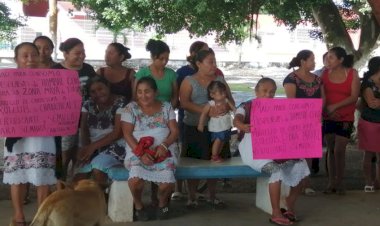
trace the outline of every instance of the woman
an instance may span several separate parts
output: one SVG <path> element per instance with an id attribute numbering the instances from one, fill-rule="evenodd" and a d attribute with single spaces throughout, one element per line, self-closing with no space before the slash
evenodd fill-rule
<path id="1" fill-rule="evenodd" d="M 251 129 L 254 125 L 250 124 L 250 113 L 252 101 L 246 101 L 236 111 L 233 123 L 239 130 L 243 132 L 243 138 L 239 145 L 239 150 L 243 163 L 249 166 L 255 170 L 267 174 L 269 177 L 268 189 L 272 211 L 270 222 L 278 225 L 292 225 L 297 219 L 295 212 L 295 207 L 296 201 L 301 191 L 303 181 L 310 173 L 306 162 L 304 159 L 281 162 L 277 160 L 267 159 L 255 159 L 252 148 Z M 260 79 L 254 89 L 255 95 L 257 99 L 266 98 L 274 98 L 277 86 L 274 80 L 270 78 L 265 77 Z M 284 184 L 290 187 L 290 191 L 285 200 L 287 209 L 280 208 L 281 190 L 281 184 Z"/>
<path id="2" fill-rule="evenodd" d="M 226 84 L 227 88 L 227 97 L 231 103 L 235 104 L 232 98 L 230 90 L 222 76 L 215 75 L 216 65 L 214 54 L 208 50 L 201 50 L 196 55 L 195 60 L 197 71 L 194 75 L 185 78 L 180 88 L 180 93 L 181 107 L 185 110 L 184 125 L 184 138 L 182 146 L 182 151 L 189 157 L 201 159 L 210 160 L 211 156 L 211 138 L 206 126 L 203 132 L 198 132 L 197 127 L 204 105 L 208 103 L 207 86 L 213 81 L 220 81 Z M 213 207 L 223 207 L 224 203 L 215 197 L 216 189 L 215 191 L 216 180 L 208 180 L 209 202 Z M 198 204 L 195 196 L 198 180 L 189 180 L 189 199 L 187 205 L 189 207 L 197 207 Z M 218 112 L 210 112 L 211 116 L 225 115 L 227 109 L 222 110 Z"/>
<path id="3" fill-rule="evenodd" d="M 39 51 L 39 67 L 42 68 L 50 68 L 57 63 L 55 62 L 54 62 L 51 56 L 53 52 L 54 48 L 54 44 L 50 38 L 46 36 L 39 36 L 35 38 L 33 42 L 37 47 Z"/>
<path id="4" fill-rule="evenodd" d="M 76 70 L 78 73 L 81 86 L 82 93 L 84 100 L 88 99 L 88 95 L 84 86 L 85 82 L 90 78 L 96 76 L 94 69 L 91 65 L 83 62 L 86 56 L 83 42 L 76 38 L 70 38 L 60 44 L 59 50 L 63 52 L 64 60 L 51 68 L 56 69 L 65 69 Z M 74 167 L 76 161 L 76 157 L 78 148 L 79 138 L 78 132 L 77 134 L 69 136 L 62 137 L 62 158 L 64 173 L 63 171 L 62 179 L 65 180 L 68 166 L 71 160 Z"/>
<path id="5" fill-rule="evenodd" d="M 361 116 L 358 123 L 359 148 L 364 151 L 363 164 L 363 168 L 365 179 L 365 183 L 364 192 L 375 192 L 375 188 L 378 189 L 380 184 L 380 142 L 377 140 L 380 136 L 380 57 L 377 56 L 370 59 L 368 63 L 368 71 L 364 73 L 361 88 L 361 97 L 362 103 Z M 376 158 L 376 172 L 374 176 L 372 172 L 373 168 L 372 161 L 375 156 Z"/>
<path id="6" fill-rule="evenodd" d="M 323 88 L 325 96 L 325 103 L 323 127 L 323 131 L 325 135 L 325 139 L 327 144 L 328 160 L 328 173 L 329 179 L 327 189 L 323 192 L 327 194 L 334 193 L 342 195 L 346 194 L 342 182 L 344 174 L 345 162 L 345 155 L 346 147 L 349 141 L 353 129 L 354 113 L 360 90 L 360 83 L 357 71 L 352 68 L 353 64 L 353 55 L 348 55 L 344 49 L 340 47 L 334 47 L 328 51 L 328 62 L 329 68 L 322 75 Z"/>
<path id="7" fill-rule="evenodd" d="M 137 80 L 143 77 L 152 77 L 156 81 L 157 85 L 159 91 L 157 97 L 158 100 L 163 101 L 170 102 L 174 108 L 178 103 L 178 88 L 176 80 L 177 76 L 174 70 L 166 67 L 169 59 L 170 51 L 169 47 L 164 41 L 150 39 L 146 46 L 146 50 L 150 51 L 151 55 L 152 63 L 147 67 L 143 67 L 137 72 L 135 76 Z"/>
<path id="8" fill-rule="evenodd" d="M 103 77 L 97 76 L 90 79 L 87 84 L 89 94 L 91 98 L 83 103 L 80 127 L 81 133 L 82 147 L 78 153 L 78 160 L 85 164 L 79 170 L 79 174 L 77 174 L 77 179 L 85 177 L 90 173 L 100 186 L 106 188 L 108 179 L 107 172 L 112 167 L 119 166 L 123 166 L 123 162 L 125 155 L 125 143 L 122 137 L 122 133 L 120 120 L 121 114 L 121 109 L 125 106 L 126 102 L 125 98 L 117 95 L 111 94 L 109 82 Z"/>
<path id="9" fill-rule="evenodd" d="M 158 88 L 153 78 L 149 77 L 144 77 L 137 81 L 136 92 L 136 102 L 132 102 L 128 104 L 121 116 L 123 134 L 127 145 L 126 149 L 127 153 L 125 160 L 125 164 L 129 171 L 129 178 L 128 183 L 133 196 L 137 219 L 141 221 L 149 220 L 142 201 L 142 194 L 145 181 L 153 182 L 158 184 L 158 201 L 159 199 L 157 214 L 159 219 L 163 219 L 167 218 L 169 213 L 168 202 L 173 191 L 175 180 L 174 173 L 177 162 L 178 148 L 176 141 L 178 137 L 178 131 L 175 114 L 171 104 L 157 100 Z M 146 145 L 146 151 L 140 153 L 143 140 L 153 138 L 150 145 Z"/>
<path id="10" fill-rule="evenodd" d="M 315 57 L 312 51 L 308 50 L 302 50 L 293 58 L 289 64 L 289 68 L 299 67 L 292 72 L 284 79 L 283 84 L 287 98 L 322 98 L 322 94 L 321 90 L 322 86 L 321 78 L 314 74 L 310 72 L 315 69 Z M 304 193 L 307 195 L 315 195 L 315 191 L 310 186 L 310 179 L 306 178 L 304 186 Z M 319 159 L 315 158 L 316 159 L 307 159 L 310 168 L 312 164 L 316 167 L 319 163 Z"/>
<path id="11" fill-rule="evenodd" d="M 123 45 L 115 42 L 108 45 L 105 55 L 105 61 L 108 67 L 102 67 L 97 70 L 97 74 L 98 74 L 104 77 L 109 81 L 110 85 L 111 92 L 117 95 L 120 95 L 125 97 L 128 104 L 132 100 L 133 92 L 133 88 L 135 71 L 122 65 L 124 61 L 131 58 L 131 54 L 129 53 L 129 49 Z"/>
<path id="12" fill-rule="evenodd" d="M 37 193 L 38 205 L 40 205 L 49 193 L 49 186 L 56 184 L 55 169 L 55 163 L 56 159 L 55 155 L 56 149 L 55 143 L 53 137 L 26 137 L 22 138 L 17 138 L 12 145 L 7 145 L 9 140 L 6 141 L 6 145 L 4 153 L 4 172 L 3 183 L 11 185 L 11 194 L 12 204 L 14 211 L 12 219 L 14 225 L 19 226 L 27 226 L 23 209 L 23 202 L 26 191 L 26 184 L 29 183 L 37 187 Z M 16 46 L 14 58 L 18 68 L 22 69 L 33 68 L 38 68 L 39 56 L 38 49 L 33 43 L 25 42 Z"/>

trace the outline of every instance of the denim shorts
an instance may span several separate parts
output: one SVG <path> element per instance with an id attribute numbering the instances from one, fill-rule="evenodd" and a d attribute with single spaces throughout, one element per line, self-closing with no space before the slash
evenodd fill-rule
<path id="1" fill-rule="evenodd" d="M 226 131 L 216 132 L 211 132 L 211 141 L 213 141 L 217 139 L 218 139 L 225 142 L 225 141 L 229 141 L 231 137 L 231 130 L 224 130 Z"/>
<path id="2" fill-rule="evenodd" d="M 344 137 L 350 139 L 352 133 L 354 128 L 353 126 L 353 122 L 349 121 L 338 121 L 324 120 L 323 123 L 323 134 L 325 135 L 329 134 L 333 134 Z"/>

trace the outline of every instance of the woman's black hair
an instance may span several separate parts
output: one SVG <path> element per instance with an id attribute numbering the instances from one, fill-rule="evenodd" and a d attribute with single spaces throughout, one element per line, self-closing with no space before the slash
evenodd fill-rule
<path id="1" fill-rule="evenodd" d="M 115 48 L 119 54 L 119 55 L 123 55 L 124 57 L 122 61 L 126 61 L 124 60 L 129 59 L 131 58 L 131 54 L 129 52 L 130 49 L 126 47 L 122 44 L 121 43 L 113 42 L 114 43 L 110 43 L 109 46 L 111 46 Z"/>
<path id="2" fill-rule="evenodd" d="M 83 43 L 80 39 L 76 38 L 70 38 L 60 44 L 59 49 L 60 51 L 64 52 L 68 52 L 76 46 L 80 44 L 84 45 L 83 44 Z"/>
<path id="3" fill-rule="evenodd" d="M 146 46 L 146 50 L 150 52 L 151 54 L 152 59 L 156 59 L 157 58 L 162 54 L 166 52 L 170 53 L 170 50 L 168 45 L 164 42 L 160 40 L 158 40 L 150 39 L 147 44 Z"/>
<path id="4" fill-rule="evenodd" d="M 301 60 L 302 60 L 306 61 L 313 53 L 312 51 L 308 50 L 302 50 L 295 56 L 297 57 L 293 57 L 289 64 L 288 69 L 296 67 L 300 67 L 301 65 Z"/>
<path id="5" fill-rule="evenodd" d="M 86 87 L 85 85 L 88 95 L 90 92 L 91 86 L 94 84 L 100 82 L 98 83 L 102 83 L 104 84 L 108 87 L 110 87 L 110 82 L 103 76 L 95 75 L 97 76 L 91 77 L 91 78 L 87 80 L 86 85 Z"/>
<path id="6" fill-rule="evenodd" d="M 25 46 L 30 46 L 36 50 L 38 55 L 39 55 L 38 47 L 34 44 L 30 42 L 23 42 L 19 44 L 15 47 L 14 52 L 14 59 L 16 59 L 17 58 L 19 53 L 18 53 L 21 48 Z"/>
<path id="7" fill-rule="evenodd" d="M 33 42 L 34 45 L 38 40 L 43 40 L 48 42 L 48 46 L 49 45 L 51 49 L 54 49 L 54 44 L 53 42 L 49 37 L 45 36 L 39 36 L 35 38 Z"/>
<path id="8" fill-rule="evenodd" d="M 208 85 L 207 89 L 208 95 L 208 99 L 210 100 L 212 99 L 211 94 L 211 93 L 219 91 L 217 92 L 225 92 L 227 91 L 227 87 L 223 82 L 219 81 L 213 81 Z"/>
<path id="9" fill-rule="evenodd" d="M 269 83 L 273 83 L 272 84 L 275 88 L 276 90 L 277 88 L 276 82 L 271 78 L 267 77 L 262 77 L 257 83 L 254 89 L 256 91 L 258 91 L 261 84 L 269 82 Z"/>
<path id="10" fill-rule="evenodd" d="M 329 52 L 333 52 L 335 55 L 339 60 L 343 58 L 342 65 L 347 68 L 349 68 L 353 66 L 354 62 L 354 56 L 352 54 L 348 55 L 345 50 L 344 48 L 340 47 L 334 47 L 330 49 Z"/>
<path id="11" fill-rule="evenodd" d="M 195 55 L 194 60 L 195 61 L 191 64 L 193 64 L 195 69 L 196 69 L 197 72 L 199 68 L 197 67 L 196 62 L 203 62 L 203 61 L 206 57 L 210 55 L 214 55 L 214 52 L 210 50 L 201 50 Z"/>
<path id="12" fill-rule="evenodd" d="M 195 56 L 205 45 L 206 45 L 208 44 L 202 41 L 196 41 L 192 43 L 189 49 L 189 51 L 190 55 L 186 58 L 187 61 L 193 65 L 191 66 L 195 66 L 193 64 Z M 192 53 L 195 53 L 193 56 Z"/>
<path id="13" fill-rule="evenodd" d="M 141 84 L 145 83 L 146 84 L 156 92 L 157 92 L 158 88 L 156 82 L 152 77 L 148 76 L 144 77 L 143 77 L 138 80 L 136 86 L 137 87 Z"/>
<path id="14" fill-rule="evenodd" d="M 380 70 L 380 56 L 376 56 L 371 58 L 368 63 L 368 71 L 366 71 L 363 75 L 362 81 L 363 83 L 367 82 L 370 77 L 375 74 L 379 72 Z"/>

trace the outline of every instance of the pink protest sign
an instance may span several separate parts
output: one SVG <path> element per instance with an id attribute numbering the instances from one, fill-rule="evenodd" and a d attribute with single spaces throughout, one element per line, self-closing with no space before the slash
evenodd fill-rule
<path id="1" fill-rule="evenodd" d="M 71 135 L 77 133 L 80 114 L 82 98 L 80 92 L 80 85 L 77 71 L 67 70 L 39 69 L 4 69 L 0 71 L 0 136 L 7 137 L 49 136 L 56 136 Z"/>
<path id="2" fill-rule="evenodd" d="M 307 158 L 322 157 L 322 130 L 321 125 L 322 103 L 322 99 L 287 99 L 257 99 L 253 100 L 251 111 L 251 130 L 253 153 L 254 159 L 280 159 Z"/>

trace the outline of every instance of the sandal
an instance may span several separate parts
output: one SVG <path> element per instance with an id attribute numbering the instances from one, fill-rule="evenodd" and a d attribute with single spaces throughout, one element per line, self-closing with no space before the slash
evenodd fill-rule
<path id="1" fill-rule="evenodd" d="M 180 192 L 175 192 L 171 195 L 171 199 L 175 201 L 178 201 L 183 199 L 184 197 L 184 195 Z"/>
<path id="2" fill-rule="evenodd" d="M 364 188 L 364 192 L 368 193 L 372 193 L 376 191 L 375 190 L 374 186 L 366 185 Z"/>
<path id="3" fill-rule="evenodd" d="M 316 195 L 316 191 L 314 189 L 307 187 L 309 188 L 305 188 L 304 193 L 306 196 L 315 196 Z"/>
<path id="4" fill-rule="evenodd" d="M 212 155 L 211 158 L 211 162 L 218 163 L 220 163 L 224 161 L 219 155 Z"/>
<path id="5" fill-rule="evenodd" d="M 217 198 L 213 199 L 215 200 L 207 200 L 207 203 L 214 209 L 224 209 L 226 206 L 225 202 Z"/>
<path id="6" fill-rule="evenodd" d="M 198 206 L 198 202 L 195 200 L 188 200 L 186 206 L 187 208 L 192 209 L 196 209 Z"/>
<path id="7" fill-rule="evenodd" d="M 298 222 L 299 220 L 296 216 L 294 212 L 286 210 L 287 209 L 281 208 L 281 210 L 280 208 L 281 212 L 285 218 L 286 218 L 292 222 Z"/>
<path id="8" fill-rule="evenodd" d="M 288 219 L 284 217 L 271 217 L 269 220 L 270 223 L 278 225 L 291 225 L 294 223 Z"/>

